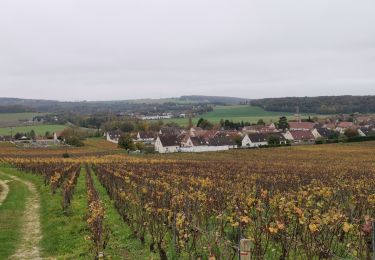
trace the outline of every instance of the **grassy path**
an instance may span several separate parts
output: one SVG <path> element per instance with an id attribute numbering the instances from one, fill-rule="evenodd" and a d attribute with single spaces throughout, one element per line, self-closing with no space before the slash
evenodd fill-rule
<path id="1" fill-rule="evenodd" d="M 3 202 L 6 198 L 9 192 L 9 187 L 7 183 L 10 181 L 8 180 L 0 180 L 0 206 L 1 206 Z"/>
<path id="2" fill-rule="evenodd" d="M 9 175 L 9 177 L 15 181 L 19 182 L 26 186 L 29 192 L 28 196 L 25 203 L 25 209 L 23 213 L 22 221 L 21 226 L 21 240 L 19 244 L 16 253 L 9 258 L 11 259 L 40 259 L 40 250 L 39 246 L 42 235 L 41 233 L 40 214 L 39 215 L 40 207 L 40 197 L 38 192 L 35 186 L 32 182 L 23 180 L 15 176 Z"/>
<path id="3" fill-rule="evenodd" d="M 8 175 L 12 175 L 22 179 L 33 183 L 40 195 L 40 202 L 41 206 L 40 210 L 41 230 L 43 235 L 40 243 L 41 257 L 49 259 L 93 259 L 91 252 L 91 246 L 90 242 L 87 238 L 90 234 L 86 223 L 87 201 L 85 178 L 84 172 L 80 173 L 71 205 L 71 209 L 68 215 L 64 214 L 61 207 L 62 198 L 60 189 L 53 196 L 49 186 L 44 185 L 42 177 L 40 176 L 22 172 L 10 167 L 0 165 L 0 170 Z M 21 230 L 20 226 L 22 214 L 24 211 L 29 192 L 26 186 L 20 182 L 12 180 L 8 183 L 10 190 L 8 197 L 0 208 L 0 259 L 7 259 L 15 252 L 21 237 Z M 10 179 L 0 174 L 0 179 Z M 22 258 L 26 260 L 31 258 Z"/>
<path id="4" fill-rule="evenodd" d="M 141 243 L 134 235 L 132 231 L 129 226 L 128 227 L 119 214 L 116 209 L 113 202 L 108 195 L 105 188 L 101 185 L 96 175 L 92 174 L 95 187 L 100 195 L 100 198 L 105 208 L 105 226 L 110 229 L 110 236 L 109 241 L 105 250 L 104 249 L 105 256 L 111 259 L 159 259 L 158 254 L 154 254 L 150 252 L 149 248 Z"/>
<path id="5" fill-rule="evenodd" d="M 8 195 L 0 207 L 0 259 L 7 259 L 15 253 L 20 244 L 22 234 L 21 230 L 23 214 L 26 208 L 26 200 L 29 195 L 29 192 L 26 186 L 20 182 L 11 180 L 9 177 L 0 172 L 0 181 L 8 181 L 9 191 Z"/>

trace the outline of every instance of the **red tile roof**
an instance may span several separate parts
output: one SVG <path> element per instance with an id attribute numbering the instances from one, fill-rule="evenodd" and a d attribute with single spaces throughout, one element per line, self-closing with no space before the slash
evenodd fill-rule
<path id="1" fill-rule="evenodd" d="M 310 130 L 292 130 L 290 132 L 294 140 L 309 140 L 316 139 Z"/>
<path id="2" fill-rule="evenodd" d="M 310 130 L 314 128 L 315 124 L 316 123 L 308 122 L 289 122 L 289 129 L 293 130 L 294 129 L 303 129 Z"/>

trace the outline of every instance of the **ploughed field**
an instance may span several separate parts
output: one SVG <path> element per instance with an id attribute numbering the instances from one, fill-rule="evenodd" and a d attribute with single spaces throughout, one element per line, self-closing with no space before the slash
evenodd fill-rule
<path id="1" fill-rule="evenodd" d="M 59 199 L 59 212 L 68 218 L 74 214 L 72 207 L 77 196 L 76 186 L 84 183 L 85 198 L 84 215 L 80 220 L 85 232 L 74 235 L 88 243 L 88 247 L 80 247 L 82 257 L 102 254 L 106 257 L 132 259 L 198 259 L 237 259 L 240 238 L 250 239 L 250 253 L 252 259 L 324 259 L 328 258 L 369 259 L 373 258 L 372 245 L 372 224 L 375 214 L 375 144 L 370 142 L 359 144 L 331 145 L 234 151 L 217 153 L 159 155 L 130 157 L 125 155 L 109 155 L 101 157 L 80 157 L 72 159 L 2 156 L 2 163 L 16 168 L 22 172 L 19 176 L 33 176 L 48 188 L 48 196 Z M 44 257 L 52 256 L 42 246 L 41 251 Z M 122 231 L 130 233 L 126 238 L 120 236 Z M 121 223 L 111 220 L 115 214 Z"/>

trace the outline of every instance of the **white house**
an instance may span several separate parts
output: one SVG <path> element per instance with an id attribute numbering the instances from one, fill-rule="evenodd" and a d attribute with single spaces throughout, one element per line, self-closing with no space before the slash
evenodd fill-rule
<path id="1" fill-rule="evenodd" d="M 251 134 L 246 134 L 243 139 L 242 142 L 242 147 L 257 147 L 264 146 L 268 145 L 267 138 L 267 136 L 263 134 L 259 133 L 255 133 Z"/>
<path id="2" fill-rule="evenodd" d="M 154 144 L 155 140 L 155 133 L 151 132 L 138 132 L 137 135 L 137 139 L 134 141 L 138 142 L 142 142 L 146 144 Z"/>
<path id="3" fill-rule="evenodd" d="M 293 130 L 291 131 L 287 131 L 287 132 L 283 134 L 286 139 L 294 143 L 295 144 L 303 144 L 301 143 L 307 144 L 311 144 L 315 143 L 315 139 L 316 139 L 311 130 Z"/>
<path id="4" fill-rule="evenodd" d="M 116 143 L 117 144 L 122 133 L 120 132 L 122 131 L 117 130 L 115 131 L 108 131 L 106 134 L 107 141 L 114 143 Z"/>
<path id="5" fill-rule="evenodd" d="M 316 128 L 314 128 L 311 132 L 313 135 L 315 139 L 321 138 L 322 136 Z"/>
<path id="6" fill-rule="evenodd" d="M 271 138 L 269 137 L 273 137 L 277 138 L 277 144 L 285 144 L 288 142 L 287 141 L 281 133 L 254 133 L 250 134 L 246 134 L 243 139 L 242 142 L 242 146 L 245 147 L 257 147 L 269 145 L 268 140 Z"/>
<path id="7" fill-rule="evenodd" d="M 178 152 L 180 149 L 180 144 L 179 144 L 177 136 L 173 135 L 159 135 L 156 140 L 154 146 L 156 151 L 160 153 L 171 153 Z"/>

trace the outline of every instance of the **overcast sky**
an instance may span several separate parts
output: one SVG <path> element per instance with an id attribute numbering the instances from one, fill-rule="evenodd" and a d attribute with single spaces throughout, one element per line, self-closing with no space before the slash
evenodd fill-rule
<path id="1" fill-rule="evenodd" d="M 168 97 L 193 94 L 234 96 L 252 98 L 287 96 L 306 96 L 351 94 L 356 95 L 375 94 L 375 0 L 369 0 L 242 0 L 121 0 L 117 1 L 75 0 L 0 0 L 0 97 L 44 98 L 63 100 L 97 100 Z"/>

